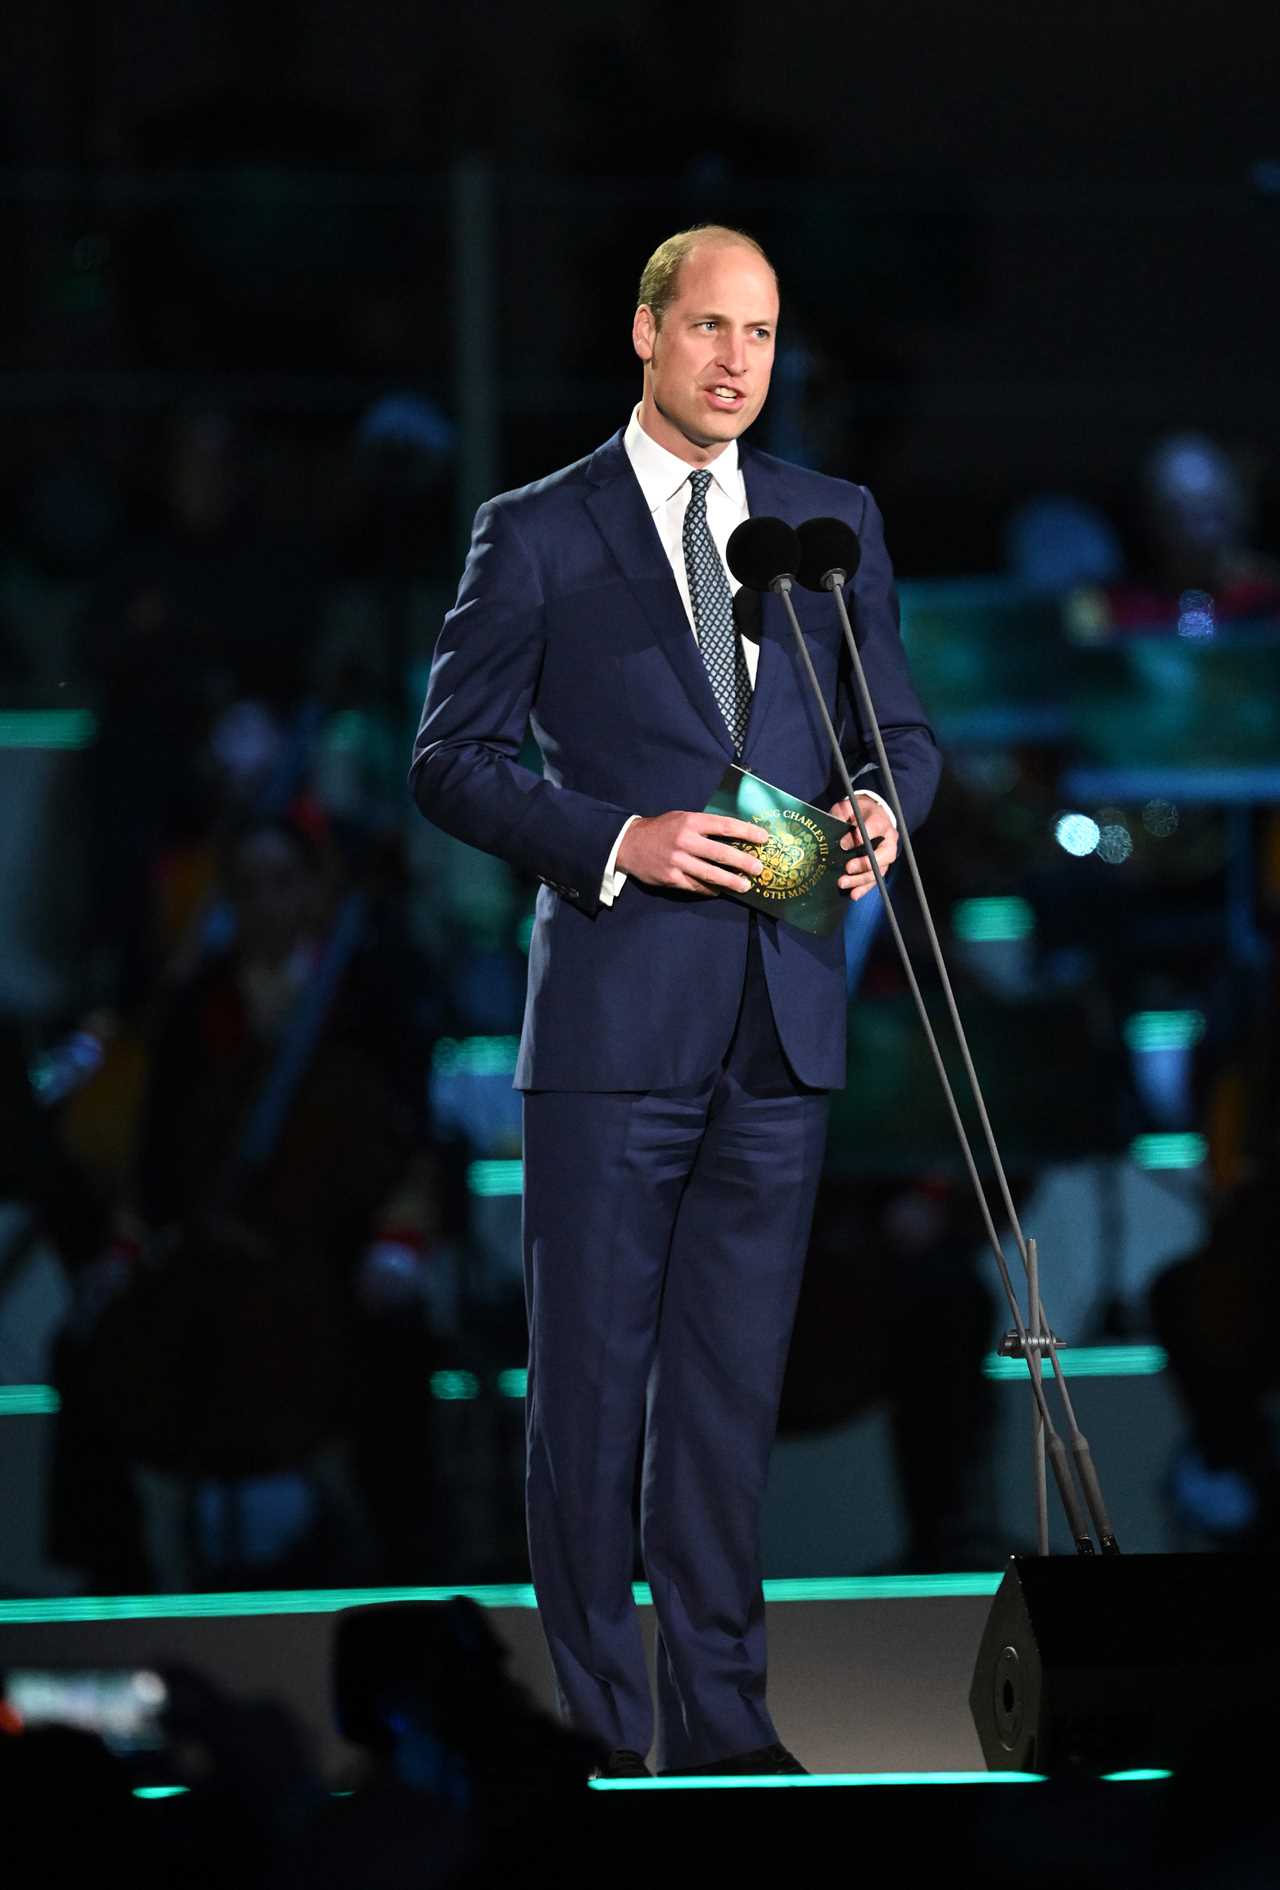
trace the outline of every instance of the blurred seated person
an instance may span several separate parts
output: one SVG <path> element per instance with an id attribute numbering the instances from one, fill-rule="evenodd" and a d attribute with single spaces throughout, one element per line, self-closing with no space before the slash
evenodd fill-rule
<path id="1" fill-rule="evenodd" d="M 88 756 L 91 777 L 91 899 L 94 952 L 106 958 L 127 1004 L 141 996 L 150 968 L 143 936 L 149 874 L 165 849 L 206 831 L 211 818 L 206 743 L 211 724 L 230 703 L 250 699 L 264 704 L 283 722 L 306 694 L 317 609 L 318 547 L 291 543 L 272 523 L 264 498 L 260 452 L 244 430 L 220 412 L 179 411 L 168 420 L 164 464 L 88 600 L 79 630 L 81 666 L 94 694 L 100 734 Z"/>
<path id="2" fill-rule="evenodd" d="M 1124 558 L 1117 535 L 1103 512 L 1096 506 L 1068 493 L 1042 492 L 1020 503 L 1005 521 L 1002 532 L 1005 571 L 1032 593 L 1061 594 L 1080 586 L 1112 583 L 1124 570 Z"/>
<path id="3" fill-rule="evenodd" d="M 1251 508 L 1245 482 L 1230 456 L 1209 438 L 1190 434 L 1167 437 L 1154 448 L 1142 470 L 1143 509 L 1149 561 L 1146 570 L 1135 576 L 1077 590 L 1066 603 L 1067 628 L 1082 641 L 1155 631 L 1203 637 L 1223 628 L 1280 619 L 1280 566 L 1250 548 Z"/>
<path id="4" fill-rule="evenodd" d="M 246 828 L 228 848 L 224 865 L 235 937 L 173 997 L 153 1046 L 132 1217 L 119 1219 L 114 1258 L 133 1256 L 131 1278 L 90 1331 L 69 1327 L 60 1349 L 64 1450 L 54 1518 L 58 1560 L 93 1568 L 96 1544 L 77 1524 L 85 1504 L 76 1439 L 109 1440 L 121 1456 L 185 1479 L 192 1512 L 186 1520 L 200 1586 L 386 1577 L 421 1579 L 434 1527 L 429 1422 L 433 1283 L 428 1276 L 441 1234 L 441 1169 L 424 1136 L 425 1060 L 414 1052 L 411 998 L 370 937 L 360 896 L 336 897 L 323 851 L 302 828 L 278 821 Z M 326 1503 L 322 1462 L 338 1443 L 347 1469 L 332 1486 L 345 1495 L 354 1469 L 358 1504 Z"/>
<path id="5" fill-rule="evenodd" d="M 1212 1547 L 1247 1551 L 1280 1549 L 1280 1468 L 1269 1405 L 1280 1385 L 1280 1357 L 1275 1344 L 1276 1319 L 1280 1312 L 1280 1280 L 1273 1254 L 1280 1188 L 1270 1177 L 1243 1183 L 1217 1206 L 1206 1245 L 1161 1272 L 1151 1290 L 1151 1311 L 1155 1333 L 1168 1352 L 1170 1365 L 1190 1427 L 1190 1435 L 1174 1458 L 1166 1491 L 1179 1528 Z"/>

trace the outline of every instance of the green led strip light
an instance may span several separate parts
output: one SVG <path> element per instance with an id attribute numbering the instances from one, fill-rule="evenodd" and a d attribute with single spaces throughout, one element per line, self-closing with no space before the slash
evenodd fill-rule
<path id="1" fill-rule="evenodd" d="M 96 718 L 89 709 L 67 710 L 0 710 L 0 749 L 81 749 L 91 744 L 97 732 Z"/>
<path id="2" fill-rule="evenodd" d="M 1158 1345 L 1118 1345 L 1090 1347 L 1059 1347 L 1058 1354 L 1068 1379 L 1091 1377 L 1129 1377 L 1159 1375 L 1167 1368 L 1168 1360 L 1166 1351 Z M 1000 1381 L 1027 1378 L 1027 1367 L 1021 1358 L 989 1354 L 984 1361 L 983 1372 L 986 1378 Z M 1044 1376 L 1051 1377 L 1053 1367 L 1046 1362 Z"/>
<path id="3" fill-rule="evenodd" d="M 630 1790 L 777 1789 L 840 1787 L 993 1785 L 1019 1783 L 1046 1782 L 1046 1775 L 1018 1772 L 903 1772 L 832 1774 L 745 1776 L 737 1775 L 706 1775 L 644 1779 L 594 1779 L 590 1781 L 591 1789 L 598 1791 Z"/>
<path id="4" fill-rule="evenodd" d="M 1047 1775 L 1012 1771 L 968 1772 L 903 1772 L 757 1776 L 705 1775 L 663 1778 L 591 1779 L 590 1789 L 603 1792 L 632 1791 L 724 1789 L 792 1789 L 796 1788 L 994 1785 L 1048 1782 Z M 1103 1782 L 1135 1782 L 1162 1781 L 1174 1777 L 1171 1771 L 1151 1769 L 1100 1775 Z"/>
<path id="5" fill-rule="evenodd" d="M 1124 1039 L 1131 1051 L 1144 1052 L 1190 1048 L 1199 1042 L 1204 1034 L 1205 1018 L 1199 1011 L 1145 1011 L 1129 1016 L 1124 1026 Z"/>
<path id="6" fill-rule="evenodd" d="M 1130 1143 L 1129 1154 L 1136 1166 L 1147 1171 L 1193 1169 L 1202 1165 L 1207 1157 L 1207 1141 L 1200 1133 L 1152 1133 L 1138 1136 Z"/>
<path id="7" fill-rule="evenodd" d="M 516 1069 L 519 1039 L 513 1036 L 477 1036 L 461 1039 L 441 1039 L 435 1047 L 432 1057 L 432 1074 L 439 1076 L 510 1076 Z"/>
<path id="8" fill-rule="evenodd" d="M 1147 1170 L 1173 1170 L 1198 1168 L 1207 1157 L 1207 1142 L 1200 1133 L 1177 1132 L 1139 1135 L 1130 1142 L 1129 1155 L 1137 1167 Z M 477 1160 L 467 1166 L 467 1188 L 473 1196 L 484 1198 L 520 1196 L 523 1185 L 523 1166 L 520 1160 Z"/>
<path id="9" fill-rule="evenodd" d="M 131 1620 L 214 1618 L 335 1613 L 346 1608 L 392 1602 L 433 1602 L 464 1596 L 484 1607 L 535 1609 L 537 1604 L 532 1585 L 507 1585 L 255 1591 L 213 1594 L 79 1597 L 0 1600 L 0 1625 Z M 770 1603 L 793 1602 L 972 1597 L 991 1598 L 999 1587 L 1003 1571 L 918 1576 L 846 1577 L 766 1580 L 763 1588 Z M 639 1606 L 652 1605 L 649 1585 L 637 1582 L 632 1588 Z"/>
<path id="10" fill-rule="evenodd" d="M 467 1188 L 472 1195 L 480 1198 L 520 1196 L 523 1188 L 523 1165 L 521 1160 L 480 1160 L 469 1163 L 467 1171 Z"/>
<path id="11" fill-rule="evenodd" d="M 882 1773 L 826 1774 L 757 1777 L 724 1775 L 638 1779 L 592 1779 L 589 1788 L 600 1792 L 673 1790 L 746 1789 L 990 1785 L 1048 1782 L 1045 1774 L 1015 1772 L 890 1772 Z M 132 1795 L 139 1800 L 158 1801 L 188 1794 L 190 1787 L 174 1784 L 134 1787 Z M 1144 1782 L 1171 1779 L 1172 1771 L 1150 1769 L 1101 1775 L 1102 1782 Z M 353 1797 L 353 1791 L 330 1791 L 330 1798 Z"/>
<path id="12" fill-rule="evenodd" d="M 721 1775 L 640 1779 L 592 1779 L 590 1789 L 603 1792 L 669 1790 L 745 1789 L 991 1785 L 1048 1782 L 1045 1774 L 1015 1772 L 890 1772 L 878 1773 L 743 1776 Z M 173 1784 L 135 1787 L 131 1795 L 143 1801 L 158 1801 L 188 1794 L 190 1787 Z M 1149 1769 L 1101 1775 L 1102 1782 L 1145 1782 L 1172 1779 L 1172 1771 Z M 355 1795 L 347 1790 L 329 1792 L 331 1798 L 345 1798 Z"/>
<path id="13" fill-rule="evenodd" d="M 475 1374 L 464 1370 L 439 1370 L 431 1374 L 430 1385 L 432 1396 L 438 1400 L 451 1401 L 475 1399 L 479 1394 L 480 1384 Z"/>
<path id="14" fill-rule="evenodd" d="M 958 902 L 952 911 L 952 929 L 955 936 L 964 942 L 992 942 L 1021 940 L 1031 936 L 1035 928 L 1035 918 L 1032 908 L 1024 899 L 1017 897 L 989 897 L 966 899 Z"/>
<path id="15" fill-rule="evenodd" d="M 0 1415 L 40 1415 L 57 1413 L 61 1408 L 59 1394 L 52 1386 L 38 1385 L 0 1386 Z"/>
<path id="16" fill-rule="evenodd" d="M 1156 1375 L 1167 1369 L 1167 1353 L 1158 1345 L 1116 1345 L 1088 1347 L 1063 1347 L 1058 1350 L 1068 1377 L 1135 1377 Z M 38 1385 L 0 1386 L 0 1416 L 53 1415 L 60 1409 L 60 1397 L 54 1386 Z M 480 1398 L 484 1389 L 480 1376 L 470 1370 L 442 1369 L 431 1374 L 430 1387 L 433 1398 L 446 1403 Z M 527 1388 L 527 1369 L 512 1367 L 496 1372 L 492 1387 L 503 1398 L 524 1399 Z M 1024 1378 L 1026 1372 L 1021 1360 L 989 1354 L 984 1361 L 983 1372 L 988 1379 L 1001 1381 Z"/>

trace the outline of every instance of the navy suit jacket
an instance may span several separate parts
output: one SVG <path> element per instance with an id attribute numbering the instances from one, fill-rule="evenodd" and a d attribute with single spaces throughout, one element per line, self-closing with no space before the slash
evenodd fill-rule
<path id="1" fill-rule="evenodd" d="M 719 1068 L 731 1040 L 744 981 L 750 910 L 735 900 L 649 887 L 630 877 L 612 906 L 599 901 L 603 869 L 626 817 L 704 807 L 734 755 L 665 553 L 619 434 L 585 460 L 481 506 L 457 600 L 445 620 L 435 654 L 410 777 L 421 811 L 444 830 L 542 880 L 529 956 L 528 997 L 516 1081 L 519 1088 L 606 1091 L 663 1089 L 698 1082 Z M 799 523 L 812 516 L 840 516 L 860 534 L 863 559 L 846 593 L 907 823 L 914 830 L 929 809 L 939 772 L 938 750 L 909 678 L 898 630 L 896 597 L 878 509 L 865 488 L 781 462 L 744 444 L 739 448 L 750 513 Z M 843 792 L 780 600 L 763 598 L 758 672 L 741 765 L 806 801 L 828 808 Z M 778 1034 L 797 1078 L 818 1089 L 844 1083 L 845 1005 L 842 933 L 820 939 L 762 915 L 758 933 Z M 846 652 L 831 598 L 796 590 L 796 608 L 856 786 L 884 790 L 849 695 Z M 541 776 L 518 761 L 529 725 L 543 757 Z"/>

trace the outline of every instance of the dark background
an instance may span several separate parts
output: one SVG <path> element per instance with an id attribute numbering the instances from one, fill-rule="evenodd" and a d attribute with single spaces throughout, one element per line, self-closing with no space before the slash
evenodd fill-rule
<path id="1" fill-rule="evenodd" d="M 623 424 L 640 388 L 628 334 L 640 266 L 663 236 L 704 219 L 747 227 L 776 259 L 784 299 L 778 365 L 759 443 L 873 488 L 903 586 L 908 649 L 949 765 L 921 850 L 1020 1201 L 1035 1204 L 1081 1344 L 1163 1342 L 1170 1360 L 1140 1477 L 1152 1514 L 1209 1542 L 1272 1539 L 1277 1498 L 1266 1414 L 1223 1399 L 1230 1334 L 1265 1333 L 1269 1291 L 1241 1256 L 1269 1254 L 1275 1103 L 1280 465 L 1277 461 L 1280 172 L 1274 14 L 1234 4 L 742 4 L 727 10 L 216 0 L 173 6 L 9 0 L 0 83 L 0 1119 L 0 1381 L 59 1422 L 24 1523 L 32 1555 L 0 1584 L 125 1587 L 521 1578 L 518 1114 L 508 1089 L 534 886 L 424 828 L 403 785 L 428 660 L 480 500 L 581 456 Z M 839 1102 L 783 1418 L 789 1437 L 832 1436 L 872 1407 L 890 1411 L 903 1504 L 897 1566 L 994 1567 L 1008 1545 L 970 1471 L 993 1460 L 985 1356 L 1005 1322 L 884 930 L 859 941 L 849 1022 L 859 1080 Z M 269 1187 L 226 1206 L 223 1170 L 296 971 L 303 985 L 343 911 L 361 921 L 319 1080 Z M 1200 434 L 1229 469 L 1250 588 L 1240 623 L 1197 657 L 1195 618 L 1227 611 L 1225 577 L 1162 568 L 1143 479 L 1154 446 Z M 1103 556 L 1029 575 L 1015 527 L 1044 499 L 1080 506 Z M 939 1334 L 949 1452 L 911 1418 L 905 1361 L 920 1329 Z M 1142 755 L 1162 784 L 1075 789 L 1075 768 Z M 267 1520 L 252 1543 L 220 1524 L 250 1488 Z M 1082 814 L 1105 845 L 1077 856 L 1059 841 L 1062 814 Z M 187 1560 L 155 1549 L 165 1516 L 182 1518 Z M 1090 636 L 1129 666 L 1085 678 Z M 1080 551 L 1060 512 L 1041 547 Z M 831 1574 L 870 1549 L 815 1549 Z"/>
<path id="2" fill-rule="evenodd" d="M 906 574 L 993 568 L 1001 514 L 1028 485 L 1070 484 L 1124 508 L 1134 462 L 1155 433 L 1204 426 L 1257 458 L 1271 516 L 1276 377 L 1271 373 L 1280 205 L 1271 71 L 1278 37 L 1264 10 L 1232 5 L 868 5 L 839 18 L 820 5 L 742 5 L 714 21 L 662 4 L 631 16 L 564 4 L 548 10 L 346 5 L 35 6 L 18 0 L 6 12 L 11 55 L 0 120 L 7 163 L 5 328 L 8 483 L 20 479 L 14 449 L 72 400 L 66 376 L 133 370 L 131 384 L 94 386 L 100 423 L 158 402 L 164 373 L 211 377 L 221 398 L 263 400 L 267 390 L 228 385 L 235 374 L 289 376 L 291 409 L 340 401 L 332 383 L 407 377 L 450 401 L 454 362 L 448 168 L 465 156 L 494 165 L 501 282 L 499 484 L 535 476 L 613 429 L 635 381 L 624 329 L 640 259 L 669 228 L 707 216 L 739 216 L 778 254 L 789 321 L 822 340 L 824 418 L 836 418 L 842 464 L 879 490 Z M 229 193 L 179 182 L 212 166 Z"/>

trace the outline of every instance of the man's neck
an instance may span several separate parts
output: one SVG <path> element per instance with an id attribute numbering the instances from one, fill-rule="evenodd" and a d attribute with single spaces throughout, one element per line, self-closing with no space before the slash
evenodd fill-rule
<path id="1" fill-rule="evenodd" d="M 676 457 L 696 468 L 708 466 L 722 455 L 730 443 L 726 441 L 701 442 L 690 439 L 659 410 L 647 391 L 641 401 L 638 415 L 640 426 L 649 438 Z"/>

